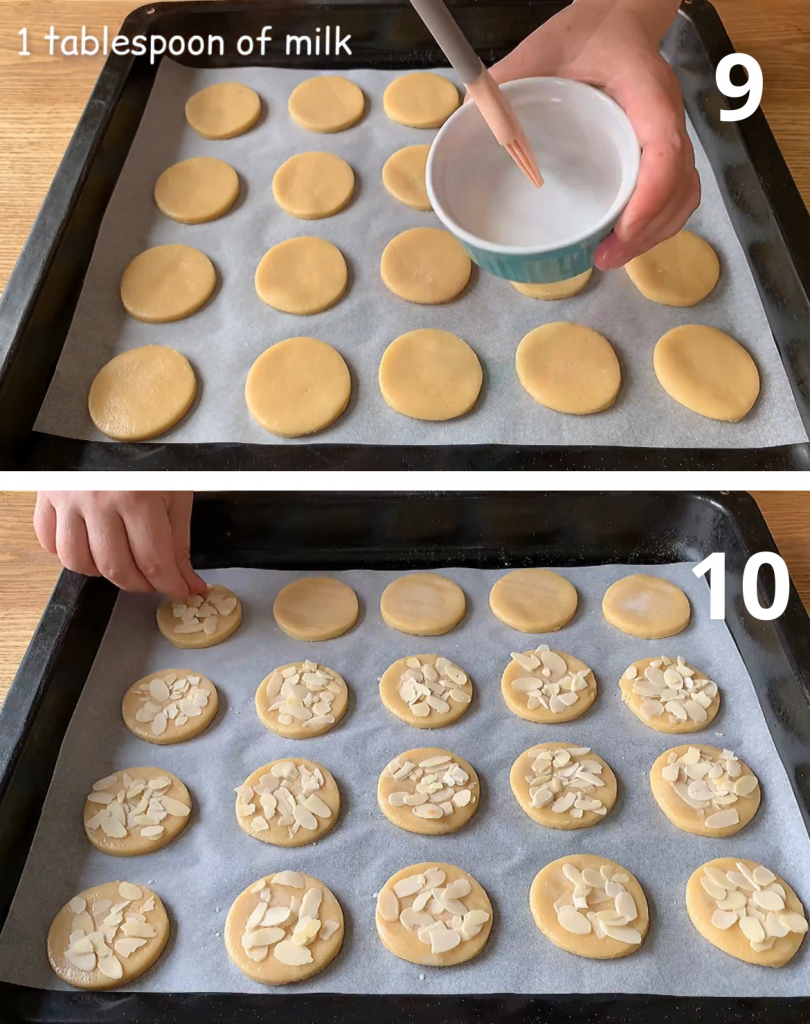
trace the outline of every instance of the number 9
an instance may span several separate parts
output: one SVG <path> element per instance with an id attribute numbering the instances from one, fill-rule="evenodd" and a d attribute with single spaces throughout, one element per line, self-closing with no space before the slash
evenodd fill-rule
<path id="1" fill-rule="evenodd" d="M 761 68 L 756 59 L 747 54 L 737 53 L 725 56 L 718 64 L 716 75 L 717 86 L 721 93 L 728 97 L 740 97 L 748 95 L 748 100 L 741 108 L 732 110 L 723 109 L 720 113 L 721 121 L 727 122 L 744 120 L 757 110 L 761 102 L 763 91 L 763 76 Z M 731 81 L 730 75 L 731 69 L 740 64 L 748 71 L 748 81 L 743 86 L 736 86 Z"/>

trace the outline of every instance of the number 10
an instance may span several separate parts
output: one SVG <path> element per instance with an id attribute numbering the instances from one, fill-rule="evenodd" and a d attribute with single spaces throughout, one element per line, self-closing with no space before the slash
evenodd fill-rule
<path id="1" fill-rule="evenodd" d="M 749 613 L 759 620 L 767 621 L 780 617 L 785 610 L 788 602 L 790 581 L 787 567 L 781 556 L 770 552 L 761 552 L 752 556 L 744 568 L 742 586 L 744 603 Z M 716 552 L 706 558 L 691 571 L 700 578 L 710 571 L 710 619 L 725 619 L 725 552 Z M 775 578 L 774 602 L 768 609 L 759 603 L 758 588 L 759 569 L 765 564 L 771 565 Z"/>

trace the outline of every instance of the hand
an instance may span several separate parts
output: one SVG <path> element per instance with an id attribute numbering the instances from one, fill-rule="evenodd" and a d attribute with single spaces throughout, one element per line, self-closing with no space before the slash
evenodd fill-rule
<path id="1" fill-rule="evenodd" d="M 163 594 L 175 600 L 205 592 L 206 584 L 192 569 L 190 561 L 190 521 L 193 492 L 64 491 L 60 492 L 39 492 L 34 517 L 35 532 L 43 548 L 57 555 L 66 568 L 90 576 L 104 576 L 123 590 Z"/>
<path id="2" fill-rule="evenodd" d="M 694 151 L 686 130 L 683 102 L 676 76 L 658 52 L 659 41 L 678 9 L 674 0 L 577 0 L 542 26 L 489 71 L 499 83 L 534 76 L 559 76 L 591 84 L 605 91 L 627 112 L 643 151 L 637 188 L 611 235 L 599 247 L 594 258 L 598 270 L 616 269 L 680 231 L 700 203 L 700 183 L 694 160 Z"/>

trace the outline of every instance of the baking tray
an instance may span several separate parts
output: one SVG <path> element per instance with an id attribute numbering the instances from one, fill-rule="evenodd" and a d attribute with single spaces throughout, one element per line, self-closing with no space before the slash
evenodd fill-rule
<path id="1" fill-rule="evenodd" d="M 727 624 L 751 678 L 805 822 L 810 832 L 810 623 L 793 587 L 784 616 L 773 622 L 759 622 L 745 611 L 741 597 L 742 567 L 753 552 L 776 549 L 752 498 L 744 495 L 648 494 L 433 494 L 206 495 L 197 499 L 192 524 L 192 556 L 199 570 L 231 566 L 307 570 L 439 568 L 448 565 L 494 568 L 549 564 L 658 563 L 701 559 L 713 551 L 724 550 L 727 561 Z M 796 1022 L 810 1020 L 810 999 L 747 998 L 735 999 L 632 996 L 405 996 L 277 995 L 108 993 L 102 994 L 50 992 L 4 984 L 0 986 L 1 1021 L 82 1022 L 189 1021 L 273 1020 L 282 1023 L 364 1024 L 375 1017 L 423 1024 L 509 1024 L 533 1021 L 637 1022 L 651 1019 L 744 1022 Z M 0 927 L 4 922 L 27 855 L 63 737 L 107 625 L 117 593 L 109 583 L 64 572 L 22 664 L 0 720 Z M 773 582 L 763 578 L 761 601 L 768 604 Z M 764 980 L 778 991 L 777 976 L 763 971 Z"/>
<path id="2" fill-rule="evenodd" d="M 810 444 L 735 450 L 481 445 L 423 446 L 308 444 L 207 444 L 86 442 L 37 433 L 33 428 L 64 343 L 101 221 L 146 104 L 156 72 L 146 58 L 112 57 L 108 60 L 0 306 L 0 353 L 6 353 L 0 372 L 0 465 L 23 469 L 610 469 L 810 469 Z M 810 219 L 761 112 L 741 123 L 721 123 L 713 69 L 719 59 L 734 50 L 715 11 L 706 0 L 685 1 L 664 49 L 678 72 L 692 121 L 707 152 L 736 232 L 747 257 L 805 428 L 810 430 Z M 125 34 L 220 34 L 232 55 L 239 35 L 256 35 L 264 23 L 273 24 L 275 35 L 300 34 L 328 21 L 352 33 L 353 56 L 330 59 L 330 66 L 417 68 L 444 62 L 416 15 L 404 0 L 379 3 L 285 4 L 270 0 L 252 4 L 226 2 L 159 4 L 138 10 L 125 21 Z M 452 5 L 460 23 L 486 62 L 497 60 L 543 21 L 567 5 L 561 0 L 462 1 Z M 325 68 L 325 60 L 280 57 L 273 47 L 264 64 Z M 247 58 L 228 57 L 205 61 L 212 66 L 237 66 Z"/>

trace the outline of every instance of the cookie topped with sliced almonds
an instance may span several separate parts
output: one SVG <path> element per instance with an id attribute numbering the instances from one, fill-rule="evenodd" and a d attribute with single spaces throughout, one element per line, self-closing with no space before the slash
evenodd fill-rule
<path id="1" fill-rule="evenodd" d="M 480 787 L 477 774 L 468 762 L 447 750 L 427 747 L 407 751 L 392 760 L 381 773 L 377 792 L 379 806 L 387 818 L 396 826 L 410 832 L 428 835 L 441 835 L 454 832 L 463 827 L 475 814 L 479 805 Z"/>
<path id="2" fill-rule="evenodd" d="M 155 672 L 137 681 L 127 690 L 122 703 L 122 715 L 127 728 L 139 738 L 159 745 L 175 744 L 191 739 L 203 732 L 215 718 L 218 708 L 218 695 L 215 685 L 200 673 L 184 669 L 173 669 Z"/>
<path id="3" fill-rule="evenodd" d="M 501 684 L 502 694 L 511 712 L 528 721 L 545 724 L 556 724 L 570 721 L 577 718 L 590 708 L 597 696 L 596 678 L 590 667 L 573 655 L 550 649 L 547 644 L 542 644 L 534 650 L 521 653 L 515 651 L 502 676 Z"/>
<path id="4" fill-rule="evenodd" d="M 467 672 L 444 656 L 432 654 L 420 655 L 399 659 L 386 670 L 380 680 L 380 693 L 384 706 L 403 722 L 421 729 L 441 728 L 458 720 L 468 710 L 473 698 L 473 684 Z"/>
<path id="5" fill-rule="evenodd" d="M 240 626 L 242 619 L 242 608 L 238 597 L 229 589 L 219 584 L 215 584 L 207 588 L 205 595 L 189 595 L 181 601 L 165 601 L 158 607 L 157 622 L 161 634 L 176 647 L 184 649 L 198 649 L 214 646 L 229 638 Z"/>
<path id="6" fill-rule="evenodd" d="M 322 735 L 328 731 L 343 718 L 348 706 L 348 688 L 344 679 L 332 669 L 310 660 L 283 665 L 274 670 L 260 684 L 255 697 L 257 714 L 262 724 L 276 734 L 289 739 L 305 739 Z"/>
<path id="7" fill-rule="evenodd" d="M 720 692 L 717 683 L 707 677 L 701 670 L 690 664 L 681 656 L 661 656 L 637 660 L 626 669 L 620 681 L 622 700 L 645 725 L 656 731 L 673 734 L 692 733 L 708 727 L 715 718 L 720 708 Z"/>
<path id="8" fill-rule="evenodd" d="M 249 835 L 271 845 L 296 847 L 316 842 L 335 825 L 340 811 L 340 795 L 337 784 L 329 771 L 321 765 L 307 759 L 295 757 L 271 762 L 254 771 L 242 785 L 236 787 L 236 817 L 241 828 Z"/>
<path id="9" fill-rule="evenodd" d="M 87 796 L 83 816 L 85 832 L 91 844 L 104 853 L 115 856 L 136 856 L 150 853 L 163 847 L 177 837 L 187 825 L 192 808 L 191 797 L 185 785 L 174 774 L 158 768 L 142 767 L 119 771 L 96 781 Z"/>
<path id="10" fill-rule="evenodd" d="M 613 809 L 617 796 L 617 780 L 609 765 L 589 748 L 558 742 L 549 742 L 532 747 L 517 758 L 511 769 L 510 784 L 517 801 L 526 814 L 539 824 L 552 828 L 566 830 L 585 828 L 598 823 Z"/>

